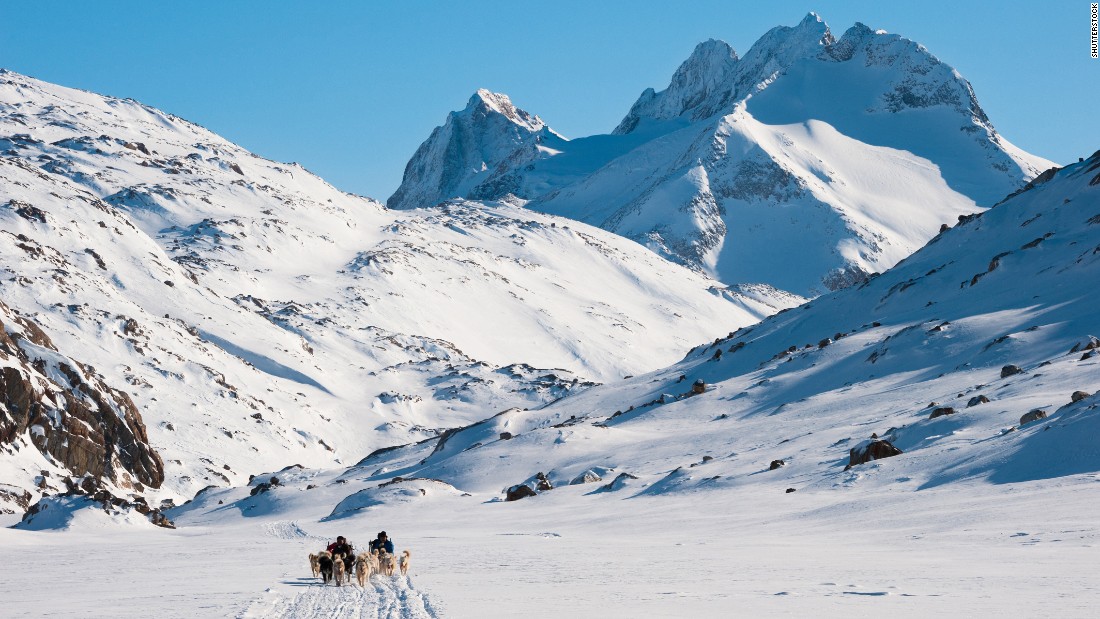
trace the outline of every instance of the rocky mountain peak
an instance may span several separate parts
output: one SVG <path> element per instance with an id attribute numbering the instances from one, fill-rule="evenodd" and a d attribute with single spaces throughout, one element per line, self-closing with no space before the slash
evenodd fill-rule
<path id="1" fill-rule="evenodd" d="M 507 95 L 500 93 L 495 93 L 481 87 L 471 97 L 462 113 L 467 114 L 478 112 L 500 114 L 510 121 L 531 131 L 538 131 L 546 126 L 542 119 L 515 106 Z"/>
<path id="2" fill-rule="evenodd" d="M 507 163 L 509 168 L 539 157 L 537 145 L 547 134 L 557 136 L 539 117 L 515 106 L 507 95 L 480 88 L 470 99 L 463 110 L 450 113 L 444 125 L 436 128 L 407 164 L 401 185 L 387 202 L 387 207 L 399 209 L 432 206 L 447 199 L 474 195 L 473 190 L 499 172 L 502 165 Z"/>
<path id="3" fill-rule="evenodd" d="M 791 27 L 781 26 L 771 29 L 755 43 L 741 59 L 726 42 L 713 39 L 698 44 L 692 54 L 677 69 L 667 89 L 658 93 L 649 88 L 643 92 L 630 111 L 613 133 L 624 134 L 634 132 L 643 121 L 665 121 L 682 118 L 694 121 L 731 111 L 733 103 L 750 93 L 756 85 L 773 77 L 799 59 L 816 56 L 824 48 L 836 42 L 827 24 L 812 11 L 798 25 Z"/>

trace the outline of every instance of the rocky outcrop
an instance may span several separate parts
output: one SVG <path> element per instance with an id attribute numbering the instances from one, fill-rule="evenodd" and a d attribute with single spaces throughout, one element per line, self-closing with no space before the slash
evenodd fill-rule
<path id="1" fill-rule="evenodd" d="M 506 492 L 505 501 L 516 501 L 528 497 L 536 496 L 538 494 L 531 487 L 525 484 L 520 484 L 510 487 Z"/>
<path id="2" fill-rule="evenodd" d="M 464 110 L 450 113 L 444 125 L 436 128 L 407 164 L 401 185 L 387 201 L 388 208 L 401 209 L 433 206 L 448 199 L 463 197 L 482 199 L 497 199 L 509 194 L 523 194 L 510 172 L 541 157 L 540 144 L 547 139 L 560 139 L 539 117 L 516 107 L 506 95 L 480 89 L 472 96 Z"/>
<path id="3" fill-rule="evenodd" d="M 590 469 L 587 470 L 570 481 L 570 485 L 577 485 L 589 483 L 593 483 L 602 481 L 601 475 Z"/>
<path id="4" fill-rule="evenodd" d="M 37 325 L 0 304 L 0 443 L 19 447 L 31 445 L 72 474 L 110 482 L 121 488 L 140 492 L 145 487 L 159 488 L 164 479 L 163 461 L 150 444 L 140 413 L 128 395 L 107 385 L 94 369 L 60 353 Z"/>
<path id="5" fill-rule="evenodd" d="M 1019 367 L 1015 365 L 1010 364 L 1002 367 L 1000 374 L 1001 378 L 1006 378 L 1016 374 L 1022 373 L 1023 370 Z"/>
<path id="6" fill-rule="evenodd" d="M 539 472 L 534 477 L 529 479 L 523 483 L 510 487 L 505 492 L 505 501 L 513 501 L 528 497 L 533 496 L 546 491 L 552 490 L 554 486 L 544 472 Z"/>
<path id="7" fill-rule="evenodd" d="M 904 453 L 888 441 L 883 439 L 873 439 L 864 442 L 850 450 L 849 462 L 845 469 L 875 460 L 896 456 Z"/>
<path id="8" fill-rule="evenodd" d="M 967 408 L 990 402 L 990 399 L 984 395 L 980 394 L 969 399 L 967 404 Z"/>
<path id="9" fill-rule="evenodd" d="M 955 409 L 951 407 L 938 407 L 933 410 L 929 416 L 929 419 L 934 419 L 943 416 L 952 415 L 956 413 Z"/>
<path id="10" fill-rule="evenodd" d="M 1021 426 L 1043 419 L 1047 417 L 1046 411 L 1039 409 L 1034 409 L 1021 416 L 1019 424 Z"/>

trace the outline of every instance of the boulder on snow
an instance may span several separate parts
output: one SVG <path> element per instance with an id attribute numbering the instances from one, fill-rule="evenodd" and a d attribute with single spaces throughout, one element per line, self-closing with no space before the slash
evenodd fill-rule
<path id="1" fill-rule="evenodd" d="M 1046 411 L 1039 409 L 1033 409 L 1021 417 L 1019 425 L 1024 425 L 1047 417 Z"/>
<path id="2" fill-rule="evenodd" d="M 1002 367 L 1000 375 L 1002 379 L 1022 372 L 1021 368 L 1015 365 L 1010 364 Z"/>
<path id="3" fill-rule="evenodd" d="M 970 398 L 967 404 L 967 408 L 990 402 L 989 398 L 984 395 L 980 395 Z"/>
<path id="4" fill-rule="evenodd" d="M 516 501 L 526 497 L 537 496 L 537 492 L 529 486 L 525 484 L 518 484 L 507 489 L 506 494 L 505 501 Z"/>
<path id="5" fill-rule="evenodd" d="M 692 393 L 697 395 L 706 392 L 706 383 L 701 378 L 693 382 L 692 389 Z"/>
<path id="6" fill-rule="evenodd" d="M 1075 391 L 1071 396 L 1071 402 L 1075 403 L 1087 398 L 1091 396 L 1088 392 L 1082 391 Z"/>
<path id="7" fill-rule="evenodd" d="M 577 485 L 589 483 L 593 483 L 602 481 L 602 477 L 590 468 L 574 478 L 570 481 L 570 485 Z"/>
<path id="8" fill-rule="evenodd" d="M 499 435 L 500 440 L 509 440 L 513 438 L 514 437 L 512 433 L 510 432 L 504 431 L 506 432 L 501 432 Z"/>
<path id="9" fill-rule="evenodd" d="M 791 493 L 796 492 L 796 489 L 794 488 L 787 488 L 785 491 L 785 493 Z"/>
<path id="10" fill-rule="evenodd" d="M 630 473 L 622 472 L 611 482 L 600 487 L 596 492 L 601 492 L 616 491 L 624 487 L 629 481 L 638 479 L 638 477 Z"/>
<path id="11" fill-rule="evenodd" d="M 786 465 L 785 461 L 781 459 L 777 459 L 772 461 L 769 466 L 769 470 L 776 470 Z"/>
<path id="12" fill-rule="evenodd" d="M 955 409 L 951 407 L 940 407 L 935 409 L 930 413 L 929 419 L 934 419 L 941 416 L 952 415 L 956 413 Z"/>
<path id="13" fill-rule="evenodd" d="M 874 460 L 891 457 L 904 453 L 888 441 L 883 439 L 877 439 L 875 440 L 866 440 L 850 450 L 850 455 L 849 462 L 845 470 L 854 466 L 862 464 Z"/>
<path id="14" fill-rule="evenodd" d="M 1100 339 L 1090 335 L 1087 340 L 1075 344 L 1069 352 L 1072 354 L 1079 352 L 1082 350 L 1092 350 L 1100 348 Z"/>
<path id="15" fill-rule="evenodd" d="M 260 483 L 253 487 L 250 492 L 250 496 L 255 496 L 269 491 L 274 487 L 281 485 L 280 480 L 276 477 L 272 476 L 269 481 Z"/>
<path id="16" fill-rule="evenodd" d="M 553 489 L 553 485 L 544 473 L 540 472 L 536 474 L 536 491 L 541 492 L 547 491 Z"/>

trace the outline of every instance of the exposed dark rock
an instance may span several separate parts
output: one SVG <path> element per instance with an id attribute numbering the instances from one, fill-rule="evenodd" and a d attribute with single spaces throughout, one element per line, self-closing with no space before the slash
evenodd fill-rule
<path id="1" fill-rule="evenodd" d="M 781 459 L 777 459 L 770 462 L 769 470 L 775 470 L 781 468 L 786 465 L 785 461 Z"/>
<path id="2" fill-rule="evenodd" d="M 126 148 L 139 151 L 147 155 L 151 156 L 151 153 L 147 147 L 143 143 L 139 142 L 127 142 L 122 145 Z"/>
<path id="3" fill-rule="evenodd" d="M 537 496 L 536 491 L 526 484 L 517 484 L 519 485 L 513 486 L 506 491 L 505 501 L 516 501 L 528 497 Z"/>
<path id="4" fill-rule="evenodd" d="M 0 488 L 0 514 L 12 514 L 25 512 L 29 509 L 32 496 L 30 492 L 25 490 L 20 491 L 21 489 L 9 486 L 5 488 Z M 11 505 L 18 509 L 18 512 L 6 506 Z"/>
<path id="5" fill-rule="evenodd" d="M 1015 365 L 1010 364 L 1002 367 L 1000 375 L 1002 379 L 1022 372 L 1022 369 Z"/>
<path id="6" fill-rule="evenodd" d="M 599 488 L 600 491 L 614 491 L 619 489 L 629 480 L 635 480 L 639 478 L 631 473 L 622 472 L 611 482 Z"/>
<path id="7" fill-rule="evenodd" d="M 989 398 L 984 395 L 980 395 L 970 398 L 967 404 L 967 408 L 990 402 Z"/>
<path id="8" fill-rule="evenodd" d="M 787 488 L 785 491 L 785 493 L 791 493 L 796 492 L 796 489 L 794 488 Z"/>
<path id="9" fill-rule="evenodd" d="M 943 416 L 952 415 L 956 413 L 955 409 L 951 407 L 940 407 L 935 409 L 930 413 L 929 419 L 934 419 Z"/>
<path id="10" fill-rule="evenodd" d="M 501 440 L 510 440 L 514 437 L 512 433 L 510 432 L 504 431 L 499 434 L 500 441 Z"/>
<path id="11" fill-rule="evenodd" d="M 237 163 L 231 163 L 229 166 L 230 169 L 238 174 L 243 176 L 244 174 L 243 170 L 240 167 Z"/>
<path id="12" fill-rule="evenodd" d="M 829 338 L 825 338 L 820 340 L 817 345 L 820 350 L 832 344 L 833 340 Z"/>
<path id="13" fill-rule="evenodd" d="M 28 440 L 37 448 L 76 475 L 110 480 L 121 487 L 140 492 L 146 486 L 159 487 L 164 478 L 163 461 L 150 445 L 146 430 L 136 406 L 126 393 L 112 388 L 90 367 L 60 355 L 38 358 L 33 348 L 20 346 L 20 339 L 57 352 L 56 348 L 38 326 L 13 312 L 0 301 L 0 360 L 6 361 L 7 367 L 0 368 L 0 444 L 11 444 Z"/>
<path id="14" fill-rule="evenodd" d="M 1048 413 L 1041 409 L 1034 409 L 1020 417 L 1019 425 L 1023 425 L 1046 418 Z"/>
<path id="15" fill-rule="evenodd" d="M 703 394 L 706 390 L 706 383 L 701 379 L 694 381 L 692 388 L 692 394 Z"/>
<path id="16" fill-rule="evenodd" d="M 1082 350 L 1092 350 L 1100 348 L 1100 339 L 1090 335 L 1086 341 L 1077 343 L 1071 348 L 1070 353 L 1076 353 Z"/>
<path id="17" fill-rule="evenodd" d="M 874 460 L 896 456 L 904 453 L 887 440 L 879 439 L 865 442 L 851 449 L 850 454 L 849 462 L 845 469 Z"/>
<path id="18" fill-rule="evenodd" d="M 1071 396 L 1071 402 L 1075 403 L 1090 397 L 1090 393 L 1083 391 L 1075 391 Z"/>
<path id="19" fill-rule="evenodd" d="M 539 492 L 547 491 L 553 489 L 553 485 L 544 473 L 540 472 L 536 476 L 536 490 Z"/>

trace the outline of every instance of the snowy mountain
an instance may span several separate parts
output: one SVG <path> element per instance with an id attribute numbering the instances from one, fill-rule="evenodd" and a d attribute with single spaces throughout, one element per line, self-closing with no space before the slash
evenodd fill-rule
<path id="1" fill-rule="evenodd" d="M 343 470 L 288 468 L 257 476 L 247 487 L 209 490 L 170 513 L 182 526 L 207 532 L 209 548 L 244 546 L 238 539 L 277 540 L 265 546 L 268 579 L 249 577 L 251 596 L 228 592 L 218 599 L 250 616 L 283 617 L 382 611 L 397 616 L 485 616 L 513 599 L 525 600 L 525 616 L 553 617 L 607 607 L 609 616 L 723 616 L 734 605 L 753 614 L 848 616 L 886 612 L 919 617 L 944 608 L 1011 615 L 1087 614 L 1098 599 L 1093 564 L 1100 530 L 1091 514 L 1100 494 L 1100 453 L 1094 443 L 1100 428 L 1100 333 L 1095 282 L 1100 278 L 1100 156 L 1099 151 L 1086 161 L 1042 175 L 1004 203 L 964 220 L 885 273 L 700 346 L 666 369 L 586 390 L 533 411 L 510 410 L 430 440 L 378 452 Z M 364 589 L 309 586 L 285 577 L 271 586 L 288 547 L 304 554 L 340 533 L 361 541 L 383 524 L 413 553 L 416 578 L 379 579 Z M 205 582 L 217 571 L 179 559 Z M 168 537 L 146 537 L 149 548 L 176 548 Z M 1028 571 L 1045 575 L 1038 586 L 1010 576 Z"/>
<path id="2" fill-rule="evenodd" d="M 375 448 L 433 436 L 500 410 L 539 406 L 573 391 L 670 363 L 698 339 L 711 339 L 803 300 L 760 286 L 728 287 L 663 260 L 631 242 L 591 226 L 525 210 L 511 203 L 452 203 L 437 209 L 392 211 L 369 199 L 340 192 L 299 166 L 264 160 L 191 123 L 135 102 L 66 89 L 6 71 L 0 74 L 0 248 L 4 266 L 0 295 L 17 315 L 39 325 L 61 352 L 95 368 L 107 386 L 125 389 L 148 429 L 148 443 L 164 461 L 164 486 L 153 498 L 183 500 L 209 484 L 241 484 L 250 472 L 295 462 L 318 467 L 356 460 Z M 3 482 L 35 495 L 66 489 L 55 476 L 87 473 L 51 452 L 54 468 L 19 460 Z M 13 439 L 34 446 L 34 428 L 17 425 Z M 40 489 L 41 468 L 54 471 L 55 481 Z"/>
<path id="3" fill-rule="evenodd" d="M 836 40 L 825 23 L 812 13 L 797 26 L 772 28 L 740 58 L 724 41 L 701 42 L 661 93 L 647 89 L 612 134 L 573 140 L 529 137 L 520 150 L 504 137 L 526 129 L 526 116 L 498 114 L 492 136 L 479 142 L 478 149 L 452 147 L 454 119 L 471 111 L 453 114 L 414 155 L 391 207 L 425 206 L 456 196 L 496 199 L 510 194 L 527 200 L 527 208 L 580 220 L 636 240 L 662 255 L 727 282 L 761 282 L 808 297 L 850 285 L 901 260 L 958 217 L 982 211 L 1053 164 L 1015 148 L 996 132 L 965 79 L 914 41 L 856 24 Z M 423 181 L 419 171 L 441 169 L 464 180 L 445 184 Z M 499 143 L 506 145 L 488 154 L 484 148 Z M 551 132 L 539 121 L 538 131 Z"/>
<path id="4" fill-rule="evenodd" d="M 469 617 L 503 616 L 1090 616 L 1100 601 L 1095 565 L 1100 497 L 1100 313 L 1100 152 L 1059 170 L 1017 150 L 997 135 L 964 80 L 913 42 L 856 25 L 838 39 L 813 15 L 794 28 L 776 28 L 740 57 L 718 40 L 702 44 L 661 93 L 646 91 L 614 134 L 567 141 L 499 95 L 481 92 L 421 149 L 392 208 L 333 188 L 300 166 L 265 160 L 189 122 L 135 102 L 80 92 L 0 70 L 0 523 L 0 546 L 21 560 L 0 562 L 0 596 L 10 616 Z M 409 575 L 372 576 L 363 587 L 321 585 L 305 559 L 342 534 L 361 550 L 380 528 L 412 556 Z M 762 284 L 723 285 L 706 273 L 820 294 L 811 301 Z M 64 596 L 44 586 L 64 578 Z"/>
<path id="5" fill-rule="evenodd" d="M 510 193 L 510 188 L 502 185 L 501 174 L 527 165 L 545 155 L 554 153 L 553 147 L 565 139 L 553 132 L 540 118 L 515 107 L 507 96 L 481 89 L 472 96 L 464 110 L 451 113 L 443 126 L 437 127 L 417 151 L 406 167 L 403 184 L 388 200 L 389 208 L 414 208 L 433 205 L 450 197 L 460 197 L 498 199 Z"/>
<path id="6" fill-rule="evenodd" d="M 589 470 L 601 477 L 630 473 L 606 490 L 628 494 L 676 494 L 737 489 L 745 483 L 817 491 L 892 483 L 893 476 L 904 475 L 904 488 L 918 489 L 976 480 L 999 483 L 1052 478 L 1100 471 L 1100 452 L 1091 446 L 1100 422 L 1100 348 L 1096 282 L 1100 280 L 1100 151 L 1081 163 L 1046 173 L 1000 205 L 965 219 L 886 272 L 859 285 L 824 296 L 695 349 L 677 364 L 627 381 L 595 387 L 535 411 L 516 411 L 491 418 L 438 439 L 377 455 L 347 472 L 371 480 L 420 477 L 443 480 L 464 491 L 503 497 L 503 488 L 532 481 L 541 470 L 554 487 L 578 483 Z M 888 463 L 848 469 L 850 452 L 875 433 L 904 452 Z M 773 460 L 785 461 L 782 471 L 753 480 Z M 513 464 L 506 468 L 486 466 L 505 457 Z M 707 385 L 704 394 L 693 393 L 695 380 Z M 693 462 L 710 455 L 697 471 Z"/>

